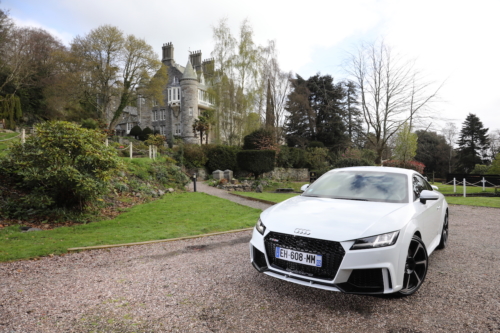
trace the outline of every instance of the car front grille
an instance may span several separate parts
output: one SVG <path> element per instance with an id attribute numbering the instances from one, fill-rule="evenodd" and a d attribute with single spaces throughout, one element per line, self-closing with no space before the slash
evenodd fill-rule
<path id="1" fill-rule="evenodd" d="M 265 237 L 265 247 L 268 260 L 272 267 L 280 269 L 289 272 L 315 278 L 329 280 L 333 280 L 339 268 L 345 254 L 345 251 L 339 242 L 330 241 L 272 232 Z M 322 255 L 322 267 L 310 266 L 275 258 L 275 251 L 276 247 L 286 248 L 287 249 L 309 253 Z"/>

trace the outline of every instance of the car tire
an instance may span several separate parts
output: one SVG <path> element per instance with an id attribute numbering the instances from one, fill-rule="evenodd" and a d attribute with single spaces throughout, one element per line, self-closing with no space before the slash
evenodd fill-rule
<path id="1" fill-rule="evenodd" d="M 443 222 L 443 226 L 441 236 L 440 242 L 438 246 L 437 245 L 437 249 L 442 249 L 446 248 L 448 240 L 449 232 L 449 223 L 448 212 L 446 212 L 445 217 Z"/>
<path id="2" fill-rule="evenodd" d="M 414 294 L 421 286 L 425 278 L 428 267 L 428 255 L 424 244 L 420 238 L 416 235 L 414 235 L 409 246 L 404 271 L 403 288 L 393 296 L 405 297 Z"/>

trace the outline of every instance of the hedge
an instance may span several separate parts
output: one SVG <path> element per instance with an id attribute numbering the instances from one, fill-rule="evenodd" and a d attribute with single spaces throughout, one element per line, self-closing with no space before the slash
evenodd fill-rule
<path id="1" fill-rule="evenodd" d="M 241 150 L 237 147 L 220 145 L 217 145 L 210 148 L 206 151 L 206 155 L 208 159 L 206 166 L 210 173 L 216 170 L 224 170 L 228 169 L 234 171 L 238 170 L 237 153 Z M 202 148 L 206 149 L 205 147 Z"/>
<path id="2" fill-rule="evenodd" d="M 244 150 L 237 153 L 237 160 L 239 168 L 253 173 L 256 180 L 261 174 L 274 170 L 276 152 L 272 150 Z"/>

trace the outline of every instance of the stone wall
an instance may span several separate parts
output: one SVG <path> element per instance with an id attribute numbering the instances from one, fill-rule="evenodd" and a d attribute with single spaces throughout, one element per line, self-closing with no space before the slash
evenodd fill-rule
<path id="1" fill-rule="evenodd" d="M 273 171 L 263 174 L 263 178 L 269 178 L 277 180 L 303 181 L 309 181 L 309 172 L 307 168 L 275 168 Z"/>

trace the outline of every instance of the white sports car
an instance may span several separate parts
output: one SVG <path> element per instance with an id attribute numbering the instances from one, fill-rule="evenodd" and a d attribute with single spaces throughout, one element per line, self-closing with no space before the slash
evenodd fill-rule
<path id="1" fill-rule="evenodd" d="M 251 262 L 258 271 L 273 277 L 308 286 L 329 290 L 360 294 L 393 294 L 397 296 L 408 296 L 417 291 L 425 279 L 428 263 L 428 257 L 434 250 L 446 247 L 448 236 L 448 205 L 444 197 L 417 172 L 404 169 L 384 167 L 352 167 L 331 170 L 310 185 L 303 185 L 303 194 L 270 207 L 262 213 L 255 227 L 250 244 Z"/>

